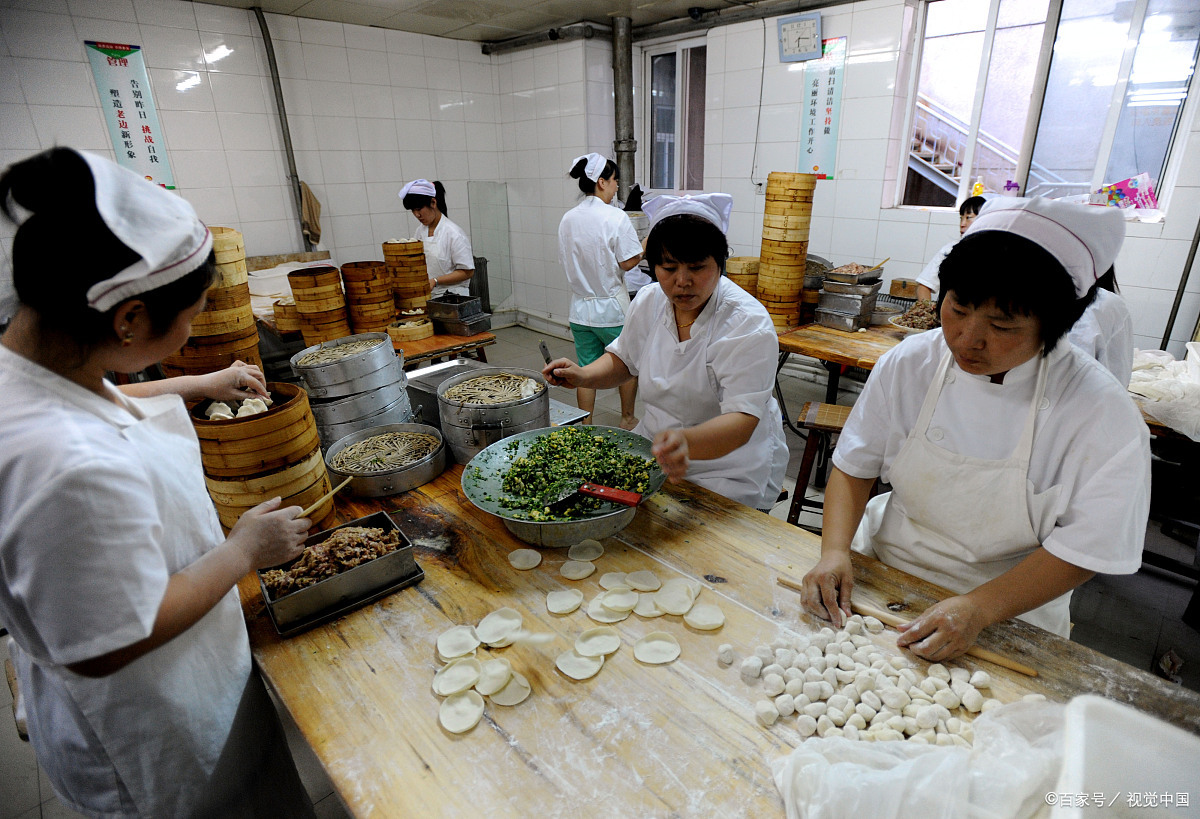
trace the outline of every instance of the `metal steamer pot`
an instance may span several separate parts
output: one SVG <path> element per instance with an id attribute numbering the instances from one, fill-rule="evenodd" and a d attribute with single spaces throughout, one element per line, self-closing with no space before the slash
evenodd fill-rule
<path id="1" fill-rule="evenodd" d="M 552 548 L 567 547 L 587 538 L 599 539 L 611 536 L 625 528 L 635 517 L 637 508 L 607 502 L 588 517 L 567 521 L 534 521 L 517 518 L 513 511 L 501 505 L 498 499 L 504 498 L 503 479 L 513 462 L 527 453 L 530 446 L 540 437 L 552 433 L 555 429 L 541 429 L 517 434 L 502 442 L 492 444 L 476 455 L 464 469 L 461 483 L 464 494 L 475 506 L 500 518 L 508 530 L 517 538 L 532 545 Z M 579 428 L 629 446 L 630 453 L 652 460 L 650 440 L 618 428 L 599 426 L 583 426 Z M 650 483 L 643 495 L 643 501 L 661 488 L 666 479 L 666 474 L 655 466 L 651 473 Z"/>
<path id="2" fill-rule="evenodd" d="M 393 402 L 370 414 L 341 423 L 333 424 L 323 424 L 318 420 L 318 434 L 326 450 L 334 443 L 347 436 L 358 431 L 391 424 L 407 424 L 413 420 L 413 413 L 406 390 L 400 385 L 399 396 Z"/>
<path id="3" fill-rule="evenodd" d="M 437 393 L 441 430 L 457 462 L 466 464 L 480 451 L 494 443 L 515 434 L 549 427 L 549 390 L 545 380 L 539 372 L 520 368 L 478 368 L 449 377 L 438 386 Z M 445 392 L 457 384 L 482 376 L 506 373 L 532 378 L 544 387 L 533 396 L 499 404 L 467 404 L 445 398 Z"/>
<path id="4" fill-rule="evenodd" d="M 309 347 L 290 357 L 291 368 L 302 381 L 311 398 L 323 399 L 343 397 L 374 390 L 398 381 L 405 385 L 402 354 L 398 355 L 387 333 L 367 333 L 348 336 Z M 320 364 L 302 365 L 297 363 L 310 353 L 360 341 L 381 341 L 376 346 L 363 352 L 334 361 Z"/>
<path id="5" fill-rule="evenodd" d="M 392 423 L 360 430 L 338 440 L 329 447 L 325 457 L 326 468 L 333 483 L 338 484 L 352 475 L 337 470 L 332 464 L 334 457 L 345 448 L 372 437 L 392 432 L 413 432 L 431 435 L 437 439 L 438 445 L 434 452 L 413 463 L 397 469 L 354 475 L 348 487 L 354 494 L 366 497 L 382 497 L 401 493 L 430 482 L 443 472 L 446 466 L 446 449 L 443 437 L 436 428 L 427 425 L 408 423 Z"/>

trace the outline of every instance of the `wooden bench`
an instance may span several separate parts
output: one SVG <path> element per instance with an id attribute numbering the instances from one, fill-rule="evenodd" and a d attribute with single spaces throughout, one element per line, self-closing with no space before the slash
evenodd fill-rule
<path id="1" fill-rule="evenodd" d="M 796 423 L 799 427 L 808 431 L 805 447 L 787 519 L 792 525 L 799 525 L 799 517 L 806 503 L 806 491 L 812 477 L 812 472 L 818 455 L 832 440 L 833 436 L 841 432 L 851 410 L 850 406 L 816 402 L 806 402 L 802 407 Z M 822 508 L 822 503 L 813 500 L 807 504 L 816 509 Z"/>

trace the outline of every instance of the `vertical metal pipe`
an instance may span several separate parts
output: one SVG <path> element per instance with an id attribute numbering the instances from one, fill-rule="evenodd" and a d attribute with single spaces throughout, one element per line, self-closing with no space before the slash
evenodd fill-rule
<path id="1" fill-rule="evenodd" d="M 637 144 L 634 134 L 634 120 L 632 42 L 632 20 L 627 17 L 615 17 L 614 21 L 612 42 L 613 58 L 615 120 L 615 138 L 614 142 L 615 158 L 619 173 L 618 197 L 623 201 L 627 200 L 629 189 L 635 178 L 635 159 Z"/>
<path id="2" fill-rule="evenodd" d="M 1160 349 L 1166 350 L 1169 343 L 1172 331 L 1185 293 L 1191 270 L 1200 246 L 1200 222 L 1198 222 L 1182 273 L 1160 345 Z M 1200 322 L 1197 323 L 1197 330 L 1193 332 L 1193 337 L 1200 332 Z"/>
<path id="3" fill-rule="evenodd" d="M 301 227 L 302 211 L 302 196 L 291 137 L 274 49 L 265 18 L 261 7 L 255 6 L 251 8 L 255 15 L 260 29 L 269 66 L 282 134 L 287 165 L 289 185 L 292 191 L 296 212 L 297 227 L 300 231 L 306 253 L 313 248 Z"/>

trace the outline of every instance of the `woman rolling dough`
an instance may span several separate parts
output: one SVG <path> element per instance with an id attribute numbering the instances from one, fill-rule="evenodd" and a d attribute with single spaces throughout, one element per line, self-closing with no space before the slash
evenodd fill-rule
<path id="1" fill-rule="evenodd" d="M 634 431 L 654 441 L 652 452 L 672 481 L 686 478 L 737 501 L 766 510 L 777 500 L 788 455 L 778 404 L 772 395 L 779 344 L 769 316 L 759 302 L 722 275 L 729 250 L 725 234 L 733 198 L 726 194 L 705 194 L 693 197 L 661 196 L 644 203 L 653 225 L 647 243 L 647 257 L 656 274 L 658 283 L 646 286 L 631 305 L 623 331 L 600 358 L 583 368 L 564 358 L 549 363 L 542 372 L 552 384 L 598 389 L 615 387 L 636 376 L 645 404 L 644 416 Z"/>
<path id="2" fill-rule="evenodd" d="M 825 501 L 821 559 L 803 580 L 805 610 L 839 624 L 849 612 L 853 578 L 849 553 L 852 548 L 957 592 L 905 626 L 898 642 L 930 661 L 962 655 L 987 625 L 1016 616 L 1067 638 L 1070 591 L 1097 573 L 1132 573 L 1139 567 L 1149 501 L 1148 430 L 1122 388 L 1098 362 L 1073 347 L 1064 336 L 1082 312 L 1097 277 L 1111 266 L 1124 237 L 1124 220 L 1116 211 L 1033 198 L 991 201 L 941 265 L 940 328 L 911 337 L 880 358 L 839 439 Z M 867 501 L 876 477 L 892 485 L 892 492 Z"/>

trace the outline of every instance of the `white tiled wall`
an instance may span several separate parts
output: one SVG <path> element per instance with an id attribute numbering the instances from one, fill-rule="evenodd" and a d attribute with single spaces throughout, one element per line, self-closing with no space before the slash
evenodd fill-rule
<path id="1" fill-rule="evenodd" d="M 546 328 L 565 323 L 570 296 L 557 260 L 557 224 L 580 194 L 566 174 L 571 159 L 592 149 L 612 156 L 614 132 L 611 54 L 607 39 L 569 41 L 488 58 L 476 44 L 352 25 L 268 14 L 299 171 L 322 203 L 323 243 L 339 262 L 378 257 L 381 240 L 415 233 L 417 225 L 395 195 L 403 181 L 419 176 L 441 179 L 447 186 L 450 216 L 469 231 L 467 179 L 505 182 L 508 189 L 513 309 Z M 251 11 L 169 0 L 0 0 L 0 165 L 55 144 L 111 152 L 81 41 L 97 39 L 143 44 L 177 186 L 207 222 L 241 228 L 251 254 L 302 249 L 282 153 L 273 92 L 257 24 Z M 903 115 L 913 9 L 902 0 L 862 0 L 822 11 L 823 36 L 849 38 L 836 178 L 818 183 L 810 232 L 812 251 L 838 262 L 875 262 L 889 256 L 888 277 L 912 277 L 957 230 L 957 215 L 949 211 L 890 208 L 904 140 L 897 127 Z M 757 254 L 763 205 L 760 185 L 769 171 L 797 169 L 801 73 L 778 61 L 773 19 L 712 29 L 707 36 L 706 189 L 730 191 L 736 199 L 730 239 L 738 255 Z M 1116 269 L 1134 316 L 1138 346 L 1157 348 L 1200 212 L 1200 121 L 1191 125 L 1167 219 L 1161 224 L 1132 224 Z M 1181 307 L 1170 349 L 1178 356 L 1200 313 L 1200 272 L 1196 270 Z M 0 228 L 0 297 L 7 287 L 12 228 Z M 635 48 L 635 112 L 641 134 L 640 50 Z"/>

